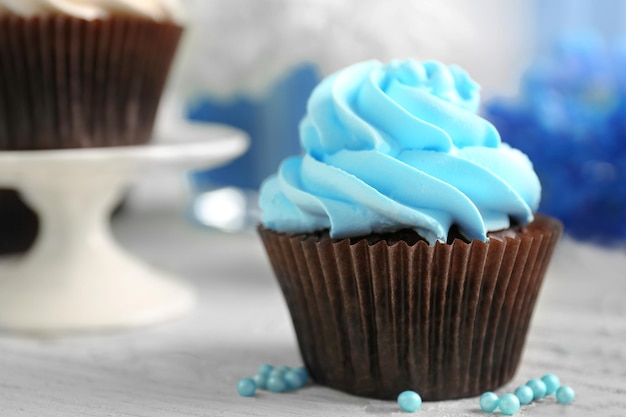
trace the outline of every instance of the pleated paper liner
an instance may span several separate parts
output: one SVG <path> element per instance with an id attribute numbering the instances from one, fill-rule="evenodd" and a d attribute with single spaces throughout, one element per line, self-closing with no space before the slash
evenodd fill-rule
<path id="1" fill-rule="evenodd" d="M 115 17 L 92 21 L 60 15 L 30 18 L 6 15 L 0 18 L 0 149 L 23 150 L 129 145 L 146 143 L 150 137 L 159 100 L 182 30 L 178 25 L 130 17 Z"/>
<path id="2" fill-rule="evenodd" d="M 438 243 L 430 247 L 424 240 L 411 245 L 403 241 L 389 245 L 385 240 L 371 245 L 364 239 L 351 244 L 349 239 L 335 240 L 315 236 L 282 234 L 260 227 L 259 232 L 289 308 L 303 359 L 315 382 L 355 395 L 394 400 L 400 392 L 410 389 L 419 392 L 424 400 L 441 400 L 475 396 L 502 386 L 512 378 L 518 366 L 535 302 L 554 248 L 562 230 L 560 222 L 544 216 L 537 216 L 536 220 L 512 238 L 492 239 L 485 243 L 476 240 L 468 244 L 457 239 L 451 244 Z"/>

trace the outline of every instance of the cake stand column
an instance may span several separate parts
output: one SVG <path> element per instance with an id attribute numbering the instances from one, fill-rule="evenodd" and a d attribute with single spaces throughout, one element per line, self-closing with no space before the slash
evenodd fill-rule
<path id="1" fill-rule="evenodd" d="M 0 267 L 0 327 L 29 332 L 56 332 L 133 326 L 147 324 L 175 318 L 187 312 L 193 305 L 194 295 L 187 286 L 178 281 L 151 269 L 119 247 L 112 237 L 109 221 L 110 212 L 119 200 L 133 170 L 133 163 L 129 160 L 122 161 L 111 158 L 91 160 L 78 159 L 71 161 L 41 161 L 35 166 L 16 165 L 12 181 L 24 198 L 40 215 L 40 233 L 32 249 L 22 257 Z"/>

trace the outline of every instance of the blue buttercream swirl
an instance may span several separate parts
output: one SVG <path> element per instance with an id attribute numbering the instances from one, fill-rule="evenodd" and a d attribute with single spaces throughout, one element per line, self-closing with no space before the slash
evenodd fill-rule
<path id="1" fill-rule="evenodd" d="M 304 155 L 288 158 L 282 162 L 277 173 L 265 180 L 259 191 L 263 225 L 279 232 L 306 233 L 328 229 L 332 238 L 340 238 L 413 229 L 431 243 L 446 240 L 451 226 L 455 224 L 467 239 L 487 240 L 487 232 L 509 228 L 511 218 L 522 225 L 530 222 L 539 203 L 541 188 L 530 161 L 523 153 L 503 143 L 494 126 L 477 114 L 479 103 L 479 87 L 461 68 L 432 61 L 424 62 L 408 60 L 384 63 L 369 61 L 350 66 L 324 79 L 312 93 L 307 106 L 307 113 L 300 125 L 300 137 Z"/>

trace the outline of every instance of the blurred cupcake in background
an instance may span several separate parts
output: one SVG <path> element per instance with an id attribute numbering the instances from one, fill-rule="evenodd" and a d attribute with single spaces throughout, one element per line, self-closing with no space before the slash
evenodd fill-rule
<path id="1" fill-rule="evenodd" d="M 607 43 L 598 35 L 587 33 L 577 33 L 564 36 L 557 40 L 550 52 L 537 58 L 523 76 L 519 95 L 514 98 L 499 98 L 490 101 L 486 107 L 486 117 L 494 123 L 505 141 L 529 155 L 543 184 L 543 193 L 540 211 L 561 219 L 568 234 L 576 238 L 606 244 L 626 241 L 626 114 L 626 42 Z"/>
<path id="2" fill-rule="evenodd" d="M 145 144 L 150 140 L 159 101 L 183 29 L 181 6 L 179 0 L 22 0 L 18 1 L 0 0 L 0 150 L 38 150 L 132 145 Z M 31 244 L 37 231 L 37 218 L 13 190 L 0 190 L 0 253 L 24 251 Z"/>
<path id="3" fill-rule="evenodd" d="M 0 1 L 0 54 L 3 64 L 0 71 L 0 150 L 21 150 L 71 148 L 141 144 L 149 141 L 161 93 L 182 31 L 179 8 L 170 0 L 119 0 L 113 1 L 37 0 L 9 1 Z"/>

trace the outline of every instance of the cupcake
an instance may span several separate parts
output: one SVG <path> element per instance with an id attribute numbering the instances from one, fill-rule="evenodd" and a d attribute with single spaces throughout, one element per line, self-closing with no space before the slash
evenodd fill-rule
<path id="1" fill-rule="evenodd" d="M 135 145 L 144 144 L 149 141 L 160 97 L 182 30 L 179 10 L 174 0 L 0 0 L 0 150 L 31 150 Z M 22 251 L 29 246 L 37 230 L 35 215 L 24 205 L 14 191 L 0 189 L 0 252 Z"/>
<path id="2" fill-rule="evenodd" d="M 476 114 L 479 106 L 479 87 L 460 67 L 409 60 L 385 63 L 370 61 L 356 64 L 325 78 L 312 93 L 299 131 L 304 154 L 283 160 L 277 173 L 265 180 L 260 191 L 261 223 L 258 230 L 289 308 L 303 360 L 315 382 L 356 395 L 390 400 L 406 389 L 418 391 L 425 400 L 440 400 L 473 396 L 498 388 L 512 378 L 519 363 L 534 306 L 548 263 L 562 228 L 558 221 L 536 213 L 542 188 L 527 156 L 502 142 L 494 126 Z"/>
<path id="3" fill-rule="evenodd" d="M 14 150 L 73 148 L 143 144 L 149 140 L 160 96 L 182 31 L 175 9 L 169 0 L 82 0 L 27 0 L 17 1 L 1 0 L 0 5 L 0 148 Z"/>

